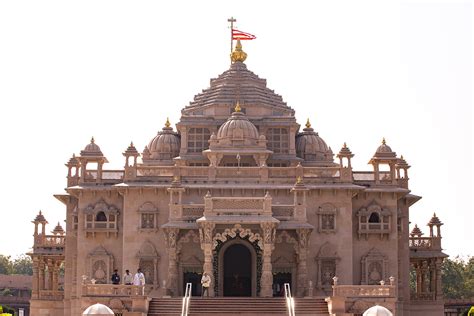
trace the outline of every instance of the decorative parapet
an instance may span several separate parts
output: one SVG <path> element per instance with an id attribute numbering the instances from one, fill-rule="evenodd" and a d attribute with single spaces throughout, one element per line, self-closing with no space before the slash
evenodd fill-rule
<path id="1" fill-rule="evenodd" d="M 267 195 L 264 197 L 217 197 L 205 196 L 205 215 L 264 215 L 262 214 L 271 215 L 271 197 Z"/>
<path id="2" fill-rule="evenodd" d="M 410 237 L 409 240 L 409 246 L 410 250 L 436 250 L 440 251 L 442 250 L 441 245 L 441 238 L 439 237 Z"/>
<path id="3" fill-rule="evenodd" d="M 390 277 L 390 284 L 386 286 L 384 281 L 380 281 L 380 285 L 337 285 L 337 277 L 334 277 L 333 294 L 332 296 L 325 299 L 328 304 L 328 310 L 330 314 L 336 316 L 361 314 L 370 307 L 377 305 L 383 306 L 387 308 L 395 315 L 397 314 L 396 307 L 397 296 L 395 282 L 395 278 Z"/>
<path id="4" fill-rule="evenodd" d="M 388 298 L 396 296 L 396 287 L 393 285 L 333 285 L 333 296 L 348 298 L 364 298 L 371 297 Z"/>
<path id="5" fill-rule="evenodd" d="M 82 296 L 112 297 L 118 297 L 141 296 L 145 295 L 145 286 L 125 285 L 101 284 L 82 284 Z"/>
<path id="6" fill-rule="evenodd" d="M 65 244 L 65 235 L 44 235 L 40 234 L 34 237 L 34 249 L 41 248 L 64 248 Z"/>

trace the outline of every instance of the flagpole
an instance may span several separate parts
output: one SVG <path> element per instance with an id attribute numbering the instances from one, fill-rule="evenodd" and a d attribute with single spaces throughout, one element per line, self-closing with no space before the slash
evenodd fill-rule
<path id="1" fill-rule="evenodd" d="M 234 18 L 232 17 L 228 19 L 228 22 L 230 22 L 230 29 L 231 27 L 230 37 L 231 41 L 230 42 L 231 45 L 229 46 L 231 47 L 230 51 L 231 55 L 233 51 L 233 22 L 234 22 L 238 21 Z"/>

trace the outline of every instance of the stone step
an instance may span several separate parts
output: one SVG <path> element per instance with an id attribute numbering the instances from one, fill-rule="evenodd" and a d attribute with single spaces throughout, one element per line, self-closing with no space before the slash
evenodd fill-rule
<path id="1" fill-rule="evenodd" d="M 265 298 L 243 297 L 226 297 L 208 298 L 192 297 L 190 301 L 189 316 L 219 315 L 234 316 L 234 315 L 247 316 L 253 315 L 264 316 L 283 316 L 287 315 L 286 304 L 284 298 Z M 150 303 L 148 316 L 175 316 L 181 314 L 182 298 L 176 298 L 160 299 L 154 298 Z M 327 303 L 322 299 L 313 298 L 309 299 L 295 299 L 295 313 L 299 316 L 328 316 Z"/>

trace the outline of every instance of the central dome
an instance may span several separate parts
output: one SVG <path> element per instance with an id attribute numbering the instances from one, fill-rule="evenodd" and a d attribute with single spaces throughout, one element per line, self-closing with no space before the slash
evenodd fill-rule
<path id="1" fill-rule="evenodd" d="M 227 138 L 234 139 L 253 139 L 257 140 L 259 138 L 259 134 L 257 129 L 254 124 L 249 121 L 242 112 L 237 111 L 232 113 L 231 117 L 219 128 L 217 135 L 217 139 L 219 140 Z"/>
<path id="2" fill-rule="evenodd" d="M 283 101 L 282 97 L 267 87 L 267 83 L 265 79 L 259 78 L 256 74 L 249 70 L 243 62 L 238 61 L 231 64 L 230 68 L 216 78 L 211 79 L 209 88 L 205 89 L 199 94 L 195 96 L 193 101 L 185 108 L 185 111 L 192 110 L 202 107 L 212 106 L 216 104 L 226 105 L 230 105 L 234 104 L 235 100 L 240 100 L 241 104 L 245 104 L 248 106 L 267 106 L 276 107 L 286 112 L 293 113 L 293 110 Z"/>

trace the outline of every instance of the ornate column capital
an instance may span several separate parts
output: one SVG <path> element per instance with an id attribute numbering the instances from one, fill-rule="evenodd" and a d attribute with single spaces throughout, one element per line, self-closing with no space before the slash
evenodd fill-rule
<path id="1" fill-rule="evenodd" d="M 179 232 L 179 228 L 175 227 L 167 227 L 163 229 L 164 231 L 164 235 L 166 244 L 168 249 L 175 249 L 177 244 L 177 239 Z"/>

